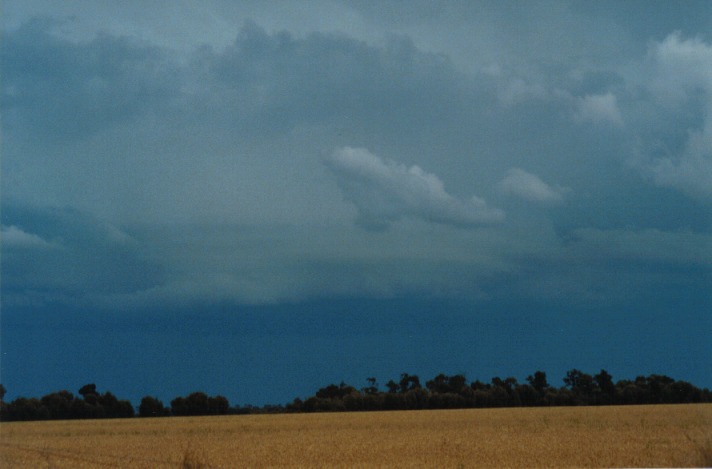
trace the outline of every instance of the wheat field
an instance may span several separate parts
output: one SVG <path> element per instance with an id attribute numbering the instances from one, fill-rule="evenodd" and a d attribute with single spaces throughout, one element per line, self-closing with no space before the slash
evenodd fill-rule
<path id="1" fill-rule="evenodd" d="M 299 414 L 143 419 L 29 422 L 0 423 L 0 468 L 124 468 L 345 467 L 696 467 L 712 465 L 712 404 L 615 407 L 484 409 L 355 413 Z"/>

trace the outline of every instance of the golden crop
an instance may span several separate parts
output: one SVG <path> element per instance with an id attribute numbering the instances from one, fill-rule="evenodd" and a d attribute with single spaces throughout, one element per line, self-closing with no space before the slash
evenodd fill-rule
<path id="1" fill-rule="evenodd" d="M 237 416 L 109 420 L 0 423 L 0 467 L 65 468 L 290 467 L 602 467 L 712 466 L 712 404 L 616 407 L 582 407 L 491 409 Z"/>

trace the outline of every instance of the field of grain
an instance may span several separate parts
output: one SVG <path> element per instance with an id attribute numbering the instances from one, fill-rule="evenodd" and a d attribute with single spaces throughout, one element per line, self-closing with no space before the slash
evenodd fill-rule
<path id="1" fill-rule="evenodd" d="M 491 409 L 355 413 L 305 414 L 78 421 L 0 423 L 0 467 L 64 468 L 257 467 L 652 467 L 709 466 L 712 462 L 712 405 L 671 405 L 665 406 Z"/>

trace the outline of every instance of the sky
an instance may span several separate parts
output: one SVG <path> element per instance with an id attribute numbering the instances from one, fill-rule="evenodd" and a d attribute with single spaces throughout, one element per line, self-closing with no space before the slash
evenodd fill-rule
<path id="1" fill-rule="evenodd" d="M 2 6 L 0 107 L 2 136 L 0 379 L 11 398 L 77 389 L 88 382 L 136 403 L 146 394 L 165 400 L 194 391 L 226 395 L 232 404 L 284 403 L 341 380 L 360 388 L 372 375 L 382 383 L 405 372 L 429 379 L 439 373 L 464 373 L 469 380 L 513 376 L 521 380 L 541 369 L 557 387 L 566 370 L 609 371 L 615 380 L 656 373 L 712 388 L 712 54 L 712 8 L 707 1 L 488 2 L 310 1 L 293 2 L 211 1 L 108 2 L 8 0 Z"/>

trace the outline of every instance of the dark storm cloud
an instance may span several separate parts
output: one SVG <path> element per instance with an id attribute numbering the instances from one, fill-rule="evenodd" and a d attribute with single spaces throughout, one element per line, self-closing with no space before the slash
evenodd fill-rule
<path id="1" fill-rule="evenodd" d="M 138 43 L 132 39 L 102 34 L 85 43 L 73 43 L 54 34 L 62 23 L 48 18 L 34 18 L 15 31 L 3 31 L 2 46 L 3 86 L 2 103 L 4 122 L 12 136 L 32 130 L 31 138 L 49 138 L 55 141 L 84 137 L 113 124 L 128 121 L 170 99 L 178 88 L 174 71 L 160 50 L 147 45 Z"/>
<path id="2" fill-rule="evenodd" d="M 101 305 L 106 296 L 143 290 L 156 284 L 161 279 L 161 269 L 143 252 L 139 242 L 129 234 L 88 214 L 69 208 L 40 208 L 4 201 L 2 207 L 2 256 L 3 302 L 6 306 L 15 307 L 42 304 L 69 304 L 75 306 Z"/>
<path id="3" fill-rule="evenodd" d="M 421 128 L 431 125 L 444 126 L 453 118 L 452 110 L 460 107 L 458 100 L 460 83 L 449 60 L 444 56 L 425 53 L 417 49 L 408 37 L 390 37 L 380 48 L 344 35 L 313 33 L 299 39 L 287 32 L 270 34 L 254 23 L 248 21 L 240 30 L 234 42 L 220 51 L 204 49 L 196 54 L 193 64 L 198 75 L 205 78 L 203 91 L 208 101 L 219 107 L 227 106 L 225 117 L 233 121 L 238 131 L 283 133 L 295 127 L 315 124 L 331 126 L 351 134 L 361 135 L 388 124 L 397 132 L 417 133 Z"/>
<path id="4" fill-rule="evenodd" d="M 457 297 L 535 296 L 540 292 L 566 292 L 599 299 L 617 290 L 616 272 L 629 261 L 639 273 L 632 296 L 645 297 L 669 271 L 672 285 L 684 267 L 660 268 L 659 250 L 678 253 L 691 245 L 706 260 L 710 226 L 710 42 L 692 31 L 636 36 L 630 15 L 611 19 L 580 4 L 517 6 L 451 4 L 430 15 L 431 5 L 414 6 L 407 16 L 384 12 L 378 4 L 346 6 L 324 2 L 334 22 L 294 24 L 286 14 L 250 6 L 251 15 L 222 3 L 211 3 L 207 11 L 224 13 L 216 35 L 192 33 L 190 17 L 164 28 L 187 32 L 179 48 L 166 48 L 167 36 L 141 22 L 107 20 L 104 31 L 86 18 L 70 24 L 53 18 L 22 21 L 3 32 L 3 195 L 16 202 L 3 211 L 4 291 L 36 298 L 101 296 L 137 305 L 209 301 L 278 302 L 332 295 L 397 296 L 410 292 Z M 381 231 L 353 229 L 354 218 L 364 226 L 390 229 Z M 686 255 L 691 271 L 709 269 Z M 654 247 L 629 255 L 636 241 Z M 590 274 L 585 265 L 596 260 L 600 275 Z M 542 271 L 530 270 L 530 261 L 542 262 Z M 159 7 L 145 7 L 147 15 L 162 13 Z"/>

